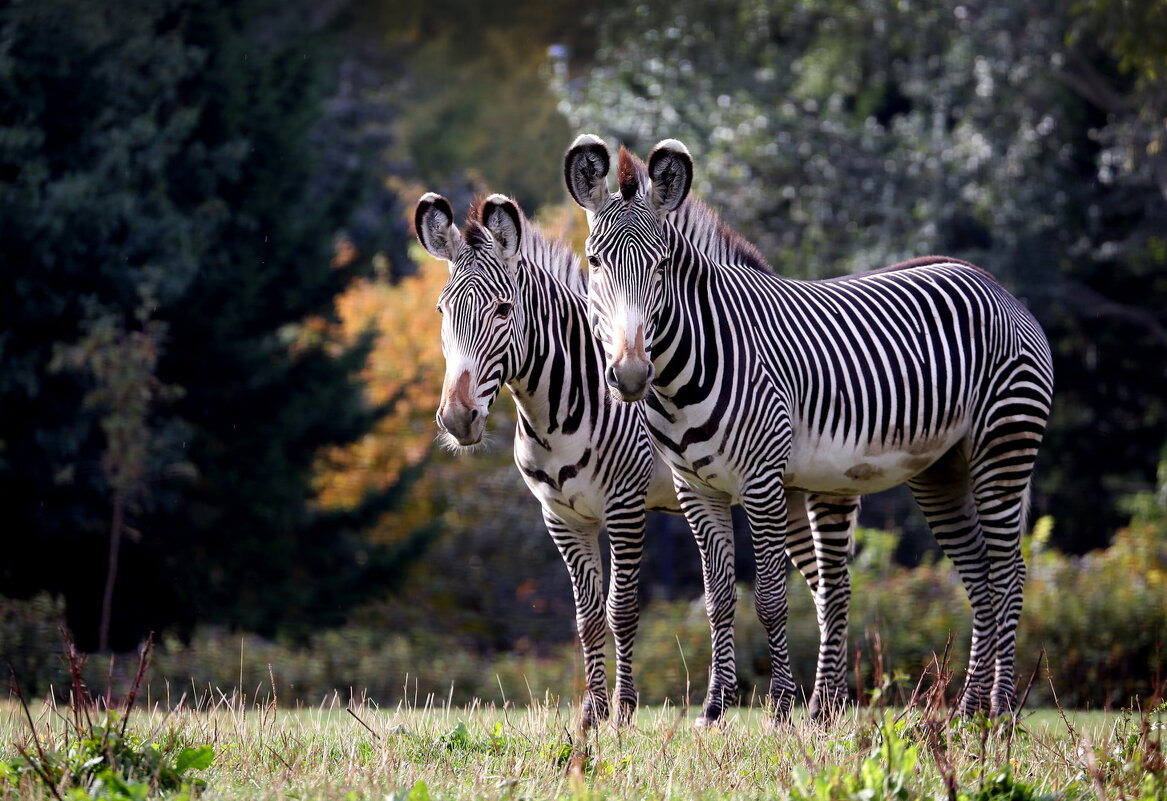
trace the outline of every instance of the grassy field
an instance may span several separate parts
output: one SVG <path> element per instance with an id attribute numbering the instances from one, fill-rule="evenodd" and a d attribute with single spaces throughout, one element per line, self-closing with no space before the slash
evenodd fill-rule
<path id="1" fill-rule="evenodd" d="M 274 700 L 244 705 L 223 698 L 209 709 L 135 709 L 122 736 L 120 717 L 103 733 L 103 715 L 39 701 L 25 708 L 15 700 L 0 702 L 0 799 L 199 797 L 206 799 L 549 799 L 554 798 L 669 799 L 895 799 L 1166 798 L 1167 784 L 1161 747 L 1163 715 L 1042 711 L 1022 714 L 1010 737 L 1006 727 L 948 720 L 939 712 L 855 709 L 828 727 L 797 717 L 790 725 L 770 732 L 759 709 L 737 708 L 721 731 L 696 731 L 692 724 L 696 711 L 664 707 L 640 710 L 631 729 L 605 726 L 582 741 L 573 726 L 574 710 L 567 705 L 539 704 L 503 709 L 482 706 L 417 709 L 348 708 L 338 701 L 312 709 L 282 710 Z M 123 766 L 119 776 L 107 769 L 112 762 Z"/>

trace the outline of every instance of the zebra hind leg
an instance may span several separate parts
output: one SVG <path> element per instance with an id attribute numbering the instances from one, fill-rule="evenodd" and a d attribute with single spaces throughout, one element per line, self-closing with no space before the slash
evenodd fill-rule
<path id="1" fill-rule="evenodd" d="M 961 578 L 972 608 L 972 633 L 966 680 L 961 696 L 961 713 L 966 716 L 990 709 L 997 638 L 997 617 L 992 589 L 989 582 L 989 558 L 969 480 L 967 462 L 959 444 L 937 462 L 909 481 L 909 485 L 942 550 L 952 562 Z"/>
<path id="2" fill-rule="evenodd" d="M 611 578 L 607 603 L 607 621 L 615 641 L 617 674 L 614 695 L 616 706 L 616 722 L 620 725 L 631 724 L 638 702 L 632 669 L 633 648 L 639 621 L 639 600 L 638 596 L 641 559 L 643 550 L 645 517 L 643 502 L 632 501 L 620 505 L 606 513 L 610 552 Z"/>
<path id="3" fill-rule="evenodd" d="M 1015 448 L 998 456 L 994 465 L 978 464 L 973 467 L 974 494 L 986 544 L 989 563 L 989 584 L 992 589 L 996 620 L 995 674 L 993 684 L 990 712 L 993 717 L 1012 713 L 1015 702 L 1015 677 L 1016 633 L 1021 611 L 1026 568 L 1021 553 L 1020 543 L 1027 511 L 1030 473 L 1036 453 L 1035 445 L 1030 451 Z"/>
<path id="4" fill-rule="evenodd" d="M 811 719 L 829 720 L 841 711 L 847 700 L 846 667 L 847 632 L 851 587 L 847 561 L 851 548 L 854 527 L 859 508 L 859 498 L 812 495 L 807 500 L 812 523 L 818 578 L 815 599 L 820 635 L 820 642 L 815 687 L 808 705 Z"/>
<path id="5" fill-rule="evenodd" d="M 607 635 L 604 606 L 602 564 L 598 542 L 598 529 L 585 530 L 572 526 L 545 510 L 544 515 L 546 525 L 569 571 L 575 601 L 577 630 L 583 652 L 586 689 L 581 711 L 580 726 L 586 730 L 609 717 L 609 701 L 607 692 L 604 648 Z"/>

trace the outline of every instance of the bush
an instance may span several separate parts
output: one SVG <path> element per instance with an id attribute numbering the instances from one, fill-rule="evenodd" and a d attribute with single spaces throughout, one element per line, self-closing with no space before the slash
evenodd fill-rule
<path id="1" fill-rule="evenodd" d="M 582 660 L 574 643 L 545 644 L 522 655 L 471 648 L 453 635 L 352 626 L 317 633 L 303 646 L 210 628 L 200 629 L 188 643 L 165 637 L 156 650 L 148 690 L 150 698 L 206 702 L 237 692 L 249 700 L 275 694 L 281 703 L 318 704 L 333 697 L 364 696 L 380 705 L 488 701 L 568 698 L 582 693 Z M 1155 698 L 1162 670 L 1167 628 L 1167 491 L 1131 498 L 1131 524 L 1118 532 L 1110 549 L 1074 558 L 1045 548 L 1053 521 L 1038 520 L 1037 536 L 1027 542 L 1029 574 L 1019 636 L 1018 682 L 1024 687 L 1045 649 L 1050 672 L 1039 672 L 1028 699 L 1032 706 L 1058 702 L 1069 707 L 1118 707 Z M 893 534 L 861 529 L 852 572 L 850 643 L 856 667 L 851 689 L 892 686 L 904 699 L 951 638 L 950 661 L 960 682 L 969 645 L 970 611 L 961 583 L 947 560 L 907 570 L 892 561 Z M 700 599 L 690 602 L 655 602 L 645 607 L 636 648 L 635 669 L 642 704 L 699 703 L 704 696 L 709 660 L 709 631 Z M 23 602 L 6 602 L 0 615 L 0 647 L 30 695 L 69 686 L 56 629 L 63 602 L 44 596 Z M 752 610 L 752 593 L 743 586 L 737 624 L 738 670 L 744 701 L 761 695 L 769 680 L 767 641 Z M 797 576 L 791 576 L 789 632 L 794 677 L 806 689 L 813 683 L 818 632 L 812 598 Z M 115 687 L 129 681 L 134 660 L 122 658 L 114 666 Z M 87 665 L 92 687 L 107 685 L 108 663 Z"/>

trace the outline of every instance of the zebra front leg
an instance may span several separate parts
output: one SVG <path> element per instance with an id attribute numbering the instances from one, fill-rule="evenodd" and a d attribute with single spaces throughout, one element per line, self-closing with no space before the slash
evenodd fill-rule
<path id="1" fill-rule="evenodd" d="M 727 495 L 697 491 L 675 477 L 677 493 L 681 508 L 692 530 L 700 554 L 705 595 L 704 600 L 711 631 L 712 651 L 709 685 L 702 712 L 695 724 L 700 728 L 715 726 L 720 722 L 727 708 L 736 702 L 738 695 L 733 627 L 736 602 L 733 529 L 730 513 L 731 501 Z"/>
<path id="2" fill-rule="evenodd" d="M 642 492 L 638 499 L 621 504 L 607 513 L 607 529 L 609 538 L 611 573 L 607 605 L 607 620 L 615 641 L 617 674 L 614 695 L 616 706 L 616 720 L 619 725 L 631 724 L 638 702 L 632 669 L 633 649 L 639 621 L 639 579 L 644 537 L 645 515 Z"/>
<path id="3" fill-rule="evenodd" d="M 818 579 L 816 601 L 820 639 L 815 686 L 809 704 L 810 716 L 815 719 L 829 719 L 839 712 L 847 701 L 846 664 L 847 633 L 851 588 L 847 560 L 851 547 L 853 531 L 859 508 L 859 497 L 810 495 L 807 503 L 812 524 Z M 795 502 L 792 496 L 788 504 L 792 519 Z"/>
<path id="4" fill-rule="evenodd" d="M 747 488 L 740 499 L 749 519 L 756 565 L 755 604 L 758 617 L 767 633 L 771 663 L 771 679 L 767 698 L 773 724 L 781 724 L 789 719 L 796 693 L 790 666 L 789 649 L 786 629 L 788 610 L 784 556 L 787 540 L 787 505 L 786 494 L 781 484 L 782 477 L 780 471 L 776 476 L 770 475 L 763 485 Z M 820 573 L 819 588 L 823 584 Z"/>
<path id="5" fill-rule="evenodd" d="M 545 523 L 569 571 L 575 604 L 577 629 L 583 653 L 586 690 L 581 712 L 580 726 L 586 730 L 609 716 L 604 650 L 607 629 L 605 622 L 602 565 L 598 544 L 598 526 L 589 530 L 569 524 L 545 509 L 544 514 Z"/>

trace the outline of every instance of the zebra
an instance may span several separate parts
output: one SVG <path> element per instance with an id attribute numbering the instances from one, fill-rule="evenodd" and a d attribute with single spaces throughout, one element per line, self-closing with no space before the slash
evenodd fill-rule
<path id="1" fill-rule="evenodd" d="M 449 262 L 450 277 L 438 300 L 446 367 L 437 422 L 452 448 L 472 448 L 481 442 L 489 410 L 505 383 L 514 397 L 518 414 L 514 446 L 515 461 L 526 483 L 542 507 L 544 521 L 570 572 L 587 689 L 581 710 L 580 725 L 589 728 L 609 716 L 604 657 L 605 619 L 616 640 L 616 722 L 629 723 L 638 702 L 632 672 L 632 649 L 638 626 L 638 585 L 646 509 L 680 513 L 669 468 L 650 445 L 642 405 L 612 402 L 602 375 L 604 353 L 591 334 L 586 309 L 587 275 L 569 246 L 547 239 L 511 199 L 496 193 L 475 203 L 463 231 L 454 226 L 450 202 L 434 192 L 420 198 L 414 220 L 418 240 L 433 257 Z M 814 529 L 841 525 L 826 509 L 814 507 L 791 527 L 788 553 L 814 592 L 818 579 Z M 598 536 L 601 525 L 607 525 L 612 576 L 605 610 Z"/>
<path id="2" fill-rule="evenodd" d="M 847 510 L 857 497 L 907 482 L 932 529 L 963 581 L 973 610 L 971 652 L 960 702 L 962 714 L 1004 714 L 1012 709 L 1017 628 L 1026 569 L 1019 550 L 1032 472 L 1050 410 L 1053 382 L 1049 344 L 1033 316 L 988 273 L 966 262 L 940 256 L 920 258 L 859 275 L 820 281 L 793 280 L 775 275 L 759 253 L 690 192 L 694 163 L 683 143 L 667 138 L 652 149 L 646 165 L 622 147 L 618 156 L 616 193 L 608 191 L 609 151 L 600 138 L 585 133 L 565 153 L 564 172 L 569 194 L 588 213 L 589 319 L 605 351 L 605 381 L 623 402 L 647 398 L 646 419 L 653 442 L 672 468 L 678 496 L 701 553 L 713 649 L 708 691 L 698 726 L 716 723 L 734 699 L 733 566 L 729 504 L 740 501 L 748 515 L 756 564 L 755 607 L 768 636 L 771 665 L 768 710 L 774 724 L 789 718 L 794 695 L 786 635 L 786 585 L 780 558 L 800 495 Z M 846 639 L 845 593 L 822 581 L 817 588 L 823 642 L 841 658 Z M 823 548 L 842 548 L 843 536 L 827 537 Z"/>

